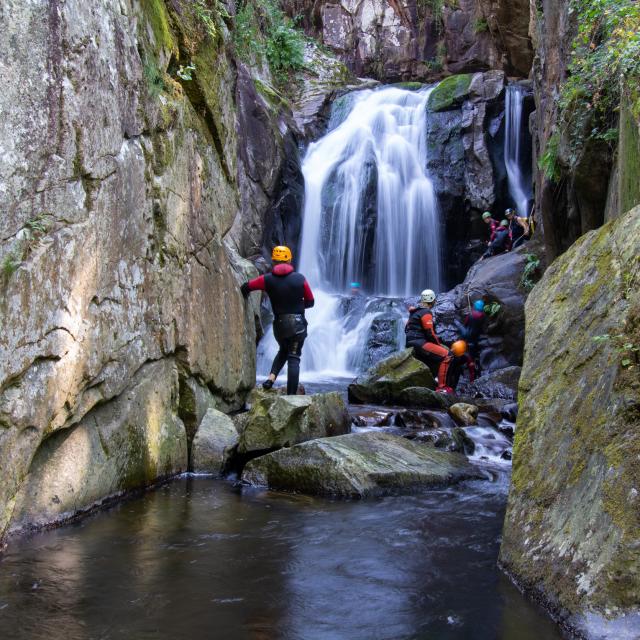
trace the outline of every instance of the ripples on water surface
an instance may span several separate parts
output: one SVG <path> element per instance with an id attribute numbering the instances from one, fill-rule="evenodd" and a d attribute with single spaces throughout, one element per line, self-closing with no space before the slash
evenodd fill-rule
<path id="1" fill-rule="evenodd" d="M 0 562 L 0 638 L 60 640 L 126 638 L 262 639 L 429 640 L 466 639 L 535 640 L 561 638 L 555 626 L 526 601 L 495 567 L 505 500 L 505 483 L 468 483 L 460 487 L 371 501 L 335 502 L 255 490 L 241 492 L 225 482 L 201 478 L 181 478 L 137 500 L 129 501 L 70 526 L 14 541 Z"/>

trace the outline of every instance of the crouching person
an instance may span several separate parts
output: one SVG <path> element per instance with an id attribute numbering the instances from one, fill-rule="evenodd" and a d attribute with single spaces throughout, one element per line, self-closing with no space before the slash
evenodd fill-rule
<path id="1" fill-rule="evenodd" d="M 452 393 L 453 391 L 448 378 L 453 357 L 448 348 L 444 346 L 436 333 L 432 311 L 436 298 L 435 293 L 428 288 L 421 293 L 419 306 L 409 308 L 409 319 L 405 328 L 406 342 L 406 347 L 412 347 L 414 355 L 417 359 L 425 363 L 434 373 L 437 377 L 437 386 L 436 391 L 442 393 Z"/>
<path id="2" fill-rule="evenodd" d="M 288 247 L 278 246 L 272 250 L 272 272 L 244 283 L 240 288 L 245 299 L 253 291 L 262 290 L 268 294 L 274 315 L 273 331 L 280 349 L 274 359 L 269 377 L 262 385 L 265 389 L 271 389 L 282 368 L 287 364 L 287 395 L 293 395 L 297 393 L 299 379 L 301 352 L 307 333 L 307 322 L 305 316 L 305 309 L 314 306 L 314 296 L 304 276 L 296 272 L 291 264 L 292 254 Z"/>

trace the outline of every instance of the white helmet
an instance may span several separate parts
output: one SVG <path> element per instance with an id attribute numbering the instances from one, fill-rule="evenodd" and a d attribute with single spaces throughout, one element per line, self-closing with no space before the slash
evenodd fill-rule
<path id="1" fill-rule="evenodd" d="M 430 304 L 436 301 L 436 295 L 434 291 L 430 289 L 426 289 L 421 292 L 421 304 Z"/>

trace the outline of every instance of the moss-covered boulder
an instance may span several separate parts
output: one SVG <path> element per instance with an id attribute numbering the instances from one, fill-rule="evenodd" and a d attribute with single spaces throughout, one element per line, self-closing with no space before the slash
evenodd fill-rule
<path id="1" fill-rule="evenodd" d="M 219 475 L 223 473 L 239 440 L 238 432 L 231 418 L 227 415 L 215 409 L 209 408 L 206 412 L 196 431 L 191 447 L 191 461 L 190 470 L 196 473 L 208 473 Z"/>
<path id="2" fill-rule="evenodd" d="M 411 387 L 423 387 L 431 389 L 435 387 L 433 376 L 427 366 L 413 357 L 411 349 L 407 349 L 382 360 L 360 377 L 348 387 L 349 402 L 358 403 L 389 403 L 398 402 L 403 391 Z"/>
<path id="3" fill-rule="evenodd" d="M 429 96 L 427 107 L 431 112 L 440 112 L 454 109 L 460 106 L 469 95 L 471 83 L 475 74 L 458 74 L 446 78 L 437 84 Z"/>
<path id="4" fill-rule="evenodd" d="M 326 495 L 344 497 L 366 497 L 413 490 L 420 487 L 442 486 L 468 478 L 482 477 L 481 473 L 460 454 L 436 450 L 432 447 L 411 442 L 401 437 L 383 433 L 369 432 L 316 440 L 268 454 L 252 460 L 245 468 L 241 479 L 248 484 L 318 495 Z"/>
<path id="5" fill-rule="evenodd" d="M 536 591 L 587 638 L 640 638 L 640 389 L 638 352 L 633 351 L 640 343 L 640 206 L 615 221 L 582 237 L 548 269 L 540 283 L 535 287 L 526 304 L 526 349 L 519 389 L 520 408 L 515 439 L 513 474 L 500 557 L 502 565 L 526 588 Z"/>
<path id="6" fill-rule="evenodd" d="M 238 445 L 238 452 L 242 454 L 250 452 L 270 450 L 303 442 L 311 439 L 344 434 L 350 431 L 351 420 L 341 395 L 336 392 L 312 395 L 280 395 L 276 393 L 256 391 L 252 397 L 252 406 L 242 423 L 242 429 Z"/>
<path id="7" fill-rule="evenodd" d="M 441 409 L 446 410 L 455 402 L 455 396 L 439 393 L 427 387 L 408 387 L 400 392 L 396 399 L 400 405 L 413 408 Z"/>

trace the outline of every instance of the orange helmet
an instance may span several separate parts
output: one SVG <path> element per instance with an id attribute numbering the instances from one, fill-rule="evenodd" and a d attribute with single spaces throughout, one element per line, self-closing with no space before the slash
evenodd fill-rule
<path id="1" fill-rule="evenodd" d="M 451 350 L 455 356 L 461 356 L 465 354 L 467 350 L 467 345 L 466 341 L 462 340 L 456 340 L 451 346 Z"/>
<path id="2" fill-rule="evenodd" d="M 277 246 L 273 249 L 271 257 L 272 261 L 284 262 L 288 262 L 292 260 L 292 255 L 291 251 L 288 247 L 284 246 Z"/>

